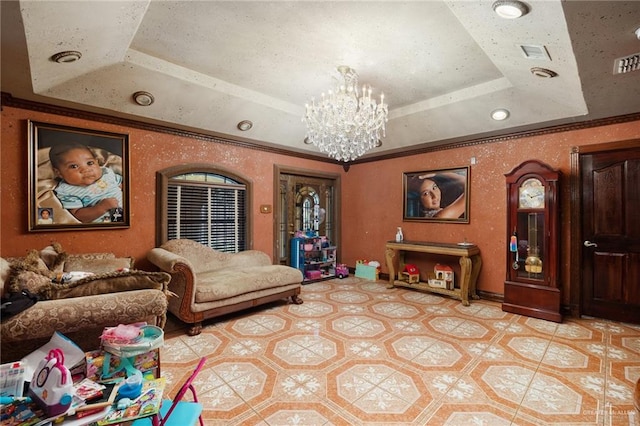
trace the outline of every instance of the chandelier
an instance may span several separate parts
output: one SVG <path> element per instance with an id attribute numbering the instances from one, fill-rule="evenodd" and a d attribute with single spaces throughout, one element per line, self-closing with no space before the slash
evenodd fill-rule
<path id="1" fill-rule="evenodd" d="M 329 90 L 327 97 L 323 92 L 318 103 L 313 97 L 310 104 L 305 105 L 306 111 L 302 121 L 306 123 L 307 129 L 307 135 L 304 142 L 318 147 L 320 151 L 339 161 L 347 162 L 355 159 L 370 150 L 381 145 L 381 135 L 385 137 L 385 124 L 388 119 L 388 105 L 384 103 L 384 94 L 380 94 L 380 103 L 371 97 L 372 91 L 371 87 L 363 84 L 361 94 L 358 90 L 358 77 L 356 71 L 347 66 L 341 66 L 337 68 L 340 74 L 340 78 L 337 82 L 335 90 Z"/>

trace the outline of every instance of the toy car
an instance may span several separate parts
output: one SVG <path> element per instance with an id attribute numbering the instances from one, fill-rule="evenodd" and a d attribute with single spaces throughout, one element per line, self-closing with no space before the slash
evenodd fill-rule
<path id="1" fill-rule="evenodd" d="M 346 265 L 344 264 L 337 264 L 335 268 L 335 275 L 339 278 L 341 279 L 349 276 L 349 271 Z"/>

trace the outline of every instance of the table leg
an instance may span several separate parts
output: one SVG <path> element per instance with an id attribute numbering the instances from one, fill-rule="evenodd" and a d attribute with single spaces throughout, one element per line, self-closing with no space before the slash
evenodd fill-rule
<path id="1" fill-rule="evenodd" d="M 472 263 L 471 258 L 464 256 L 459 259 L 461 270 L 460 293 L 462 304 L 465 306 L 469 306 L 469 288 L 471 275 Z"/>
<path id="2" fill-rule="evenodd" d="M 387 287 L 390 289 L 394 288 L 395 273 L 395 264 L 396 250 L 389 248 L 387 248 L 385 253 L 386 261 L 389 272 L 389 283 Z"/>
<path id="3" fill-rule="evenodd" d="M 472 299 L 476 300 L 480 299 L 476 291 L 477 281 L 481 267 L 482 263 L 481 256 L 479 255 L 475 255 L 471 257 L 472 265 L 470 281 L 470 295 Z"/>

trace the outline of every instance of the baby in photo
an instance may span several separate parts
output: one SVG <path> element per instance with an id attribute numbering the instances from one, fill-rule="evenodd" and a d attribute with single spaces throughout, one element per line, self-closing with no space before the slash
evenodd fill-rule
<path id="1" fill-rule="evenodd" d="M 50 148 L 49 156 L 55 175 L 59 182 L 53 191 L 64 207 L 82 223 L 93 223 L 123 221 L 123 211 L 122 177 L 109 168 L 101 166 L 90 148 L 85 145 L 73 142 L 54 145 Z"/>

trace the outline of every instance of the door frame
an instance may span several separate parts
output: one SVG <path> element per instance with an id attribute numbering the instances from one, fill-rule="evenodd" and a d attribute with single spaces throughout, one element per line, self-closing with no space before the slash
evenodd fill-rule
<path id="1" fill-rule="evenodd" d="M 582 204 L 582 191 L 581 160 L 583 155 L 636 148 L 638 147 L 639 139 L 628 140 L 583 146 L 576 146 L 572 147 L 571 155 L 570 192 L 569 212 L 570 216 L 570 271 L 569 306 L 570 312 L 573 317 L 580 318 L 582 311 L 582 255 L 583 245 L 582 222 L 583 218 L 581 206 Z"/>
<path id="2" fill-rule="evenodd" d="M 283 243 L 279 241 L 278 219 L 281 213 L 279 200 L 280 190 L 280 181 L 281 175 L 295 175 L 303 177 L 327 179 L 334 181 L 335 198 L 334 203 L 335 207 L 334 209 L 335 219 L 334 223 L 335 237 L 333 243 L 336 247 L 341 248 L 341 234 L 341 174 L 320 171 L 274 164 L 273 195 L 273 246 L 273 261 L 279 263 L 278 255 L 279 251 L 278 243 Z"/>

